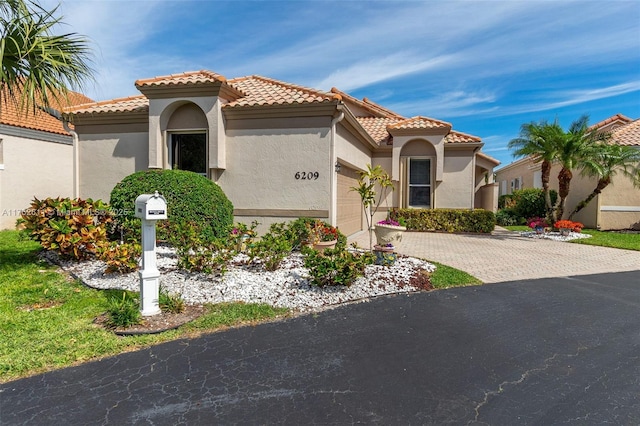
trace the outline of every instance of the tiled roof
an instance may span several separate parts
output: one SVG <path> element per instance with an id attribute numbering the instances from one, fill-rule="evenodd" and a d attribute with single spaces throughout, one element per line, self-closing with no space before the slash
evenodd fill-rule
<path id="1" fill-rule="evenodd" d="M 60 120 L 39 109 L 32 111 L 20 111 L 17 105 L 13 102 L 7 102 L 4 94 L 0 94 L 0 124 L 64 135 L 70 135 L 64 129 Z M 75 92 L 69 92 L 68 97 L 68 104 L 73 105 L 81 103 L 92 102 L 90 98 Z M 62 109 L 60 103 L 52 99 L 52 107 L 55 109 Z"/>
<path id="2" fill-rule="evenodd" d="M 395 117 L 401 120 L 407 119 L 406 118 L 394 112 L 375 103 L 371 101 L 366 97 L 361 101 L 354 97 L 334 87 L 331 90 L 332 93 L 340 95 L 342 98 L 347 100 L 357 105 L 370 112 L 376 116 L 385 117 Z"/>
<path id="3" fill-rule="evenodd" d="M 339 95 L 320 91 L 259 76 L 248 76 L 227 81 L 229 85 L 239 91 L 245 94 L 246 96 L 224 105 L 224 108 L 230 108 L 243 106 L 286 105 L 308 103 L 317 103 L 330 102 L 340 100 Z"/>
<path id="4" fill-rule="evenodd" d="M 451 131 L 445 138 L 445 143 L 476 143 L 481 142 L 481 138 L 471 135 L 456 131 Z"/>
<path id="5" fill-rule="evenodd" d="M 129 97 L 97 102 L 87 103 L 65 109 L 65 113 L 84 114 L 112 113 L 129 112 L 144 112 L 148 111 L 148 99 L 143 95 Z"/>
<path id="6" fill-rule="evenodd" d="M 633 121 L 632 119 L 621 114 L 617 114 L 613 116 L 612 116 L 593 125 L 589 127 L 597 129 L 605 126 L 616 121 L 620 121 L 624 123 L 629 123 Z"/>
<path id="7" fill-rule="evenodd" d="M 451 124 L 443 121 L 426 117 L 421 116 L 417 116 L 409 119 L 403 120 L 389 126 L 388 125 L 388 129 L 408 130 L 411 129 L 439 129 L 452 128 Z"/>
<path id="8" fill-rule="evenodd" d="M 193 71 L 169 75 L 137 80 L 135 83 L 136 87 L 164 86 L 179 85 L 195 85 L 212 83 L 217 82 L 225 82 L 226 78 L 223 76 L 214 72 L 206 70 L 202 70 L 198 71 Z"/>
<path id="9" fill-rule="evenodd" d="M 357 120 L 369 135 L 373 138 L 376 143 L 381 144 L 386 141 L 388 141 L 390 136 L 386 128 L 390 125 L 398 122 L 398 118 L 384 117 L 356 117 Z"/>
<path id="10" fill-rule="evenodd" d="M 612 140 L 616 143 L 620 145 L 633 146 L 640 146 L 640 119 L 637 120 L 616 129 L 612 133 Z"/>

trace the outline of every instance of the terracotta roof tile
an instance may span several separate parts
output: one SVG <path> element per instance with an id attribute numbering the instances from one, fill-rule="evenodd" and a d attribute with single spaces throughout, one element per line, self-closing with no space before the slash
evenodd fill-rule
<path id="1" fill-rule="evenodd" d="M 388 129 L 401 129 L 405 130 L 412 129 L 439 129 L 452 128 L 451 124 L 443 121 L 426 117 L 421 116 L 417 116 L 409 119 L 403 120 L 389 126 L 388 125 Z"/>
<path id="2" fill-rule="evenodd" d="M 637 120 L 616 129 L 612 133 L 612 141 L 620 145 L 633 146 L 640 146 L 640 119 Z"/>
<path id="3" fill-rule="evenodd" d="M 144 112 L 148 111 L 148 99 L 143 95 L 136 96 L 83 104 L 64 109 L 66 113 L 81 114 L 116 113 L 125 112 Z"/>
<path id="4" fill-rule="evenodd" d="M 445 138 L 445 143 L 476 143 L 481 142 L 481 138 L 471 135 L 456 131 L 451 131 Z"/>
<path id="5" fill-rule="evenodd" d="M 395 117 L 399 119 L 406 119 L 406 118 L 394 112 L 375 103 L 371 101 L 366 97 L 361 101 L 354 97 L 334 87 L 331 90 L 332 93 L 340 95 L 342 98 L 347 100 L 363 108 L 371 113 L 376 116 L 385 117 Z"/>
<path id="6" fill-rule="evenodd" d="M 226 78 L 223 76 L 214 72 L 206 70 L 201 70 L 199 71 L 193 71 L 169 75 L 137 80 L 135 83 L 136 87 L 164 86 L 179 85 L 194 85 L 218 82 L 226 82 Z"/>
<path id="7" fill-rule="evenodd" d="M 278 105 L 330 102 L 340 100 L 338 95 L 287 83 L 259 76 L 248 76 L 227 81 L 230 86 L 246 95 L 239 99 L 224 105 L 223 108 L 229 108 L 245 106 Z"/>
<path id="8" fill-rule="evenodd" d="M 387 130 L 388 126 L 396 123 L 400 120 L 396 118 L 388 117 L 356 117 L 357 120 L 369 135 L 373 138 L 376 143 L 381 144 L 389 141 L 390 135 Z"/>
<path id="9" fill-rule="evenodd" d="M 589 127 L 592 129 L 597 129 L 605 126 L 616 121 L 620 121 L 624 123 L 629 123 L 633 121 L 632 119 L 621 114 L 617 114 L 615 115 L 610 117 L 597 123 Z"/>
<path id="10" fill-rule="evenodd" d="M 18 106 L 11 102 L 7 102 L 4 94 L 0 94 L 0 124 L 29 129 L 64 135 L 70 135 L 64 129 L 60 120 L 39 109 L 33 112 L 31 111 L 25 112 L 19 110 Z M 73 105 L 81 103 L 92 102 L 90 98 L 75 92 L 69 92 L 68 97 L 68 104 Z M 53 99 L 52 106 L 55 109 L 63 109 L 61 104 Z"/>

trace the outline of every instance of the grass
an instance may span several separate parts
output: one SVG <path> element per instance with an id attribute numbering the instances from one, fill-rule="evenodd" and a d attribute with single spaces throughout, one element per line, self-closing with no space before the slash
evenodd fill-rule
<path id="1" fill-rule="evenodd" d="M 593 236 L 590 238 L 572 240 L 569 242 L 576 244 L 582 244 L 615 248 L 640 251 L 640 234 L 623 233 L 606 231 L 601 231 L 590 229 L 583 229 L 583 233 Z M 530 231 L 531 229 L 526 226 L 505 226 L 506 229 L 513 231 Z"/>
<path id="2" fill-rule="evenodd" d="M 0 383 L 121 353 L 180 338 L 194 337 L 201 334 L 240 324 L 252 324 L 290 315 L 289 310 L 261 304 L 227 303 L 207 306 L 205 315 L 192 322 L 174 330 L 158 334 L 120 337 L 93 323 L 94 319 L 107 310 L 109 296 L 115 291 L 91 289 L 63 274 L 59 269 L 39 260 L 37 256 L 40 247 L 38 243 L 20 238 L 20 234 L 15 231 L 0 231 Z M 433 262 L 438 267 L 431 277 L 434 288 L 441 288 L 482 283 L 465 272 Z"/>
<path id="3" fill-rule="evenodd" d="M 440 289 L 445 288 L 461 286 L 482 284 L 483 282 L 469 274 L 463 271 L 441 264 L 437 262 L 429 261 L 437 267 L 431 276 L 431 282 L 434 288 Z"/>
<path id="4" fill-rule="evenodd" d="M 38 260 L 36 254 L 40 248 L 39 244 L 29 241 L 20 240 L 18 232 L 3 230 L 0 234 L 0 383 L 15 379 L 112 355 L 183 337 L 191 337 L 225 327 L 267 320 L 287 315 L 288 310 L 261 304 L 232 303 L 207 306 L 207 313 L 195 321 L 176 330 L 154 335 L 121 337 L 93 324 L 93 320 L 106 310 L 109 292 L 90 289 L 58 272 L 58 269 Z"/>

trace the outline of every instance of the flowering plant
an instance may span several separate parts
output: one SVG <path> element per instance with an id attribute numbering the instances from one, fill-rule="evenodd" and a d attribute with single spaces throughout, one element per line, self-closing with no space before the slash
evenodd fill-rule
<path id="1" fill-rule="evenodd" d="M 527 219 L 527 226 L 533 229 L 542 227 L 543 228 L 548 226 L 548 223 L 546 219 L 538 217 L 532 217 L 534 218 Z"/>
<path id="2" fill-rule="evenodd" d="M 323 221 L 317 220 L 311 224 L 307 224 L 307 229 L 310 240 L 315 243 L 320 242 L 324 242 L 333 241 L 338 239 L 338 231 L 335 227 L 325 224 Z"/>
<path id="3" fill-rule="evenodd" d="M 553 225 L 557 229 L 569 229 L 575 232 L 581 232 L 581 231 L 584 226 L 583 224 L 579 222 L 575 222 L 568 220 L 559 220 Z"/>
<path id="4" fill-rule="evenodd" d="M 396 221 L 389 218 L 386 219 L 378 222 L 376 223 L 379 225 L 387 225 L 400 226 L 399 222 Z"/>

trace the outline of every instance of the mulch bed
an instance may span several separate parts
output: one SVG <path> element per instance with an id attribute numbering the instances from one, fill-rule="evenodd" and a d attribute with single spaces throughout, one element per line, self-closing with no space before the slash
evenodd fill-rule
<path id="1" fill-rule="evenodd" d="M 94 323 L 107 329 L 114 332 L 115 334 L 124 336 L 129 335 L 154 334 L 160 333 L 166 331 L 175 329 L 183 325 L 196 319 L 205 313 L 205 307 L 198 305 L 185 305 L 183 312 L 179 313 L 169 313 L 163 312 L 159 314 L 151 316 L 143 317 L 141 324 L 134 325 L 126 328 L 120 327 L 114 329 L 106 325 L 107 317 L 106 313 L 101 315 L 94 320 Z"/>

